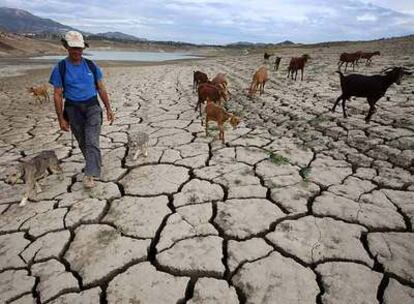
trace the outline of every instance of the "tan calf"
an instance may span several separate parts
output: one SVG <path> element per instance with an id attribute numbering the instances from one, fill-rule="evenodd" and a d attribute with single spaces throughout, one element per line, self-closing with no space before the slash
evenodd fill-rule
<path id="1" fill-rule="evenodd" d="M 228 79 L 227 81 L 226 73 L 218 73 L 212 80 L 211 82 L 215 85 L 218 86 L 220 86 L 226 89 L 228 88 Z"/>
<path id="2" fill-rule="evenodd" d="M 263 66 L 257 70 L 254 75 L 251 83 L 248 95 L 252 97 L 256 92 L 257 88 L 259 87 L 260 96 L 264 92 L 264 88 L 265 84 L 268 79 L 268 75 L 267 68 Z"/>
<path id="3" fill-rule="evenodd" d="M 240 122 L 240 118 L 231 113 L 227 113 L 222 107 L 207 99 L 207 103 L 205 108 L 206 116 L 206 136 L 208 136 L 208 122 L 211 121 L 216 121 L 219 129 L 219 139 L 221 139 L 223 144 L 224 142 L 224 123 L 229 120 L 230 123 L 235 129 Z"/>

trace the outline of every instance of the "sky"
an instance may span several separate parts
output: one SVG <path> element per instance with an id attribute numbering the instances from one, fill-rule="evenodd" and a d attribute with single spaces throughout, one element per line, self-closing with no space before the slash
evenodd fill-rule
<path id="1" fill-rule="evenodd" d="M 24 9 L 37 16 L 50 19 L 83 31 L 94 33 L 118 31 L 138 37 L 153 40 L 169 40 L 205 44 L 226 44 L 241 41 L 275 43 L 287 40 L 302 43 L 311 43 L 327 41 L 352 40 L 366 40 L 414 34 L 414 0 L 252 0 L 229 0 L 225 1 L 213 0 L 140 0 L 136 1 L 116 0 L 0 0 L 0 6 Z"/>

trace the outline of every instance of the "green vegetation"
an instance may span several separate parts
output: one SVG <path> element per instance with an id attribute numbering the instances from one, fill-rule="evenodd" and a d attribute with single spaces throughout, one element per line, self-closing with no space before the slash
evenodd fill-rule
<path id="1" fill-rule="evenodd" d="M 306 168 L 302 168 L 299 172 L 299 174 L 300 174 L 304 181 L 308 181 L 311 173 L 311 168 L 309 167 L 304 167 Z"/>
<path id="2" fill-rule="evenodd" d="M 317 116 L 313 118 L 308 121 L 309 123 L 310 124 L 314 125 L 324 122 L 332 120 L 328 117 L 320 115 L 321 116 Z"/>
<path id="3" fill-rule="evenodd" d="M 289 163 L 289 159 L 279 154 L 272 152 L 270 152 L 269 157 L 270 161 L 275 164 L 278 165 L 283 165 Z"/>

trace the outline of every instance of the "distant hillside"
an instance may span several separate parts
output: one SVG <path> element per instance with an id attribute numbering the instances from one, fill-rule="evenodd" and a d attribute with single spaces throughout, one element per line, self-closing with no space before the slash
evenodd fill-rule
<path id="1" fill-rule="evenodd" d="M 126 34 L 121 32 L 117 32 L 108 32 L 95 34 L 89 35 L 88 36 L 89 39 L 100 39 L 98 38 L 112 39 L 130 41 L 147 41 L 147 39 L 143 38 L 139 38 L 135 36 Z"/>
<path id="2" fill-rule="evenodd" d="M 59 41 L 47 41 L 38 39 L 34 39 L 17 34 L 10 33 L 6 32 L 0 32 L 0 57 L 19 56 L 25 56 L 47 54 L 60 54 L 65 52 Z"/>
<path id="3" fill-rule="evenodd" d="M 226 47 L 237 48 L 244 48 L 248 47 L 255 48 L 263 48 L 277 46 L 282 46 L 280 45 L 286 46 L 290 45 L 294 45 L 296 44 L 289 40 L 287 40 L 282 42 L 276 43 L 254 43 L 243 41 L 227 44 Z"/>
<path id="4" fill-rule="evenodd" d="M 294 45 L 295 43 L 289 40 L 285 40 L 285 41 L 277 43 L 276 45 Z"/>
<path id="5" fill-rule="evenodd" d="M 50 19 L 41 18 L 34 15 L 24 10 L 4 7 L 0 7 L 0 27 L 10 32 L 21 33 L 31 33 L 35 34 L 40 33 L 61 33 L 70 30 L 74 30 L 71 27 L 61 24 Z"/>

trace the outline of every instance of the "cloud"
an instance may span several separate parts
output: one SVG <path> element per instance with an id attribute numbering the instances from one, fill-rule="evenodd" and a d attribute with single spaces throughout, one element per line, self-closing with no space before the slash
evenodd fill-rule
<path id="1" fill-rule="evenodd" d="M 288 39 L 297 42 L 313 42 L 333 40 L 349 40 L 372 39 L 413 33 L 414 15 L 409 13 L 414 10 L 414 1 L 392 0 L 338 0 L 334 2 L 330 0 L 230 0 L 226 1 L 210 0 L 150 0 L 133 2 L 124 0 L 89 1 L 71 0 L 0 0 L 0 6 L 9 6 L 28 10 L 34 14 L 45 18 L 49 18 L 70 26 L 89 32 L 120 31 L 140 37 L 158 40 L 175 40 L 199 43 L 228 43 L 238 41 L 265 42 L 276 42 Z"/>
<path id="2" fill-rule="evenodd" d="M 368 13 L 366 13 L 360 16 L 358 16 L 355 18 L 359 21 L 377 21 L 377 17 L 375 15 Z"/>

